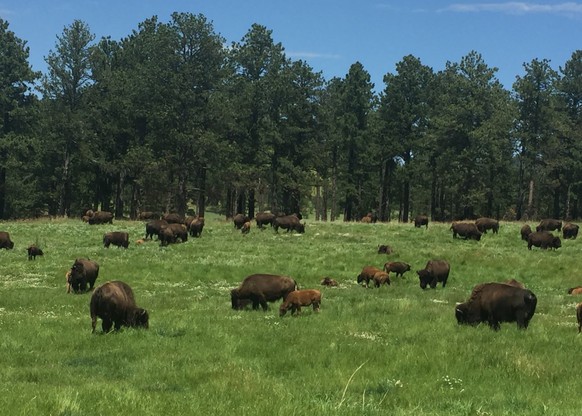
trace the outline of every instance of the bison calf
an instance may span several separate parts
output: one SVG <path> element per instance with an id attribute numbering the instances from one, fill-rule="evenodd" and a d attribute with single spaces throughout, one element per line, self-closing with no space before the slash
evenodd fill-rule
<path id="1" fill-rule="evenodd" d="M 90 312 L 92 324 L 92 332 L 95 332 L 97 317 L 102 318 L 102 328 L 104 333 L 108 333 L 113 325 L 117 332 L 121 326 L 148 328 L 149 322 L 149 317 L 148 312 L 144 309 L 136 306 L 133 291 L 126 283 L 119 281 L 110 281 L 96 288 L 92 295 L 90 303 Z"/>
<path id="2" fill-rule="evenodd" d="M 365 287 L 369 287 L 369 282 L 373 279 L 376 274 L 376 273 L 383 272 L 383 271 L 373 266 L 365 266 L 357 277 L 357 282 L 358 284 L 363 283 L 365 283 Z"/>
<path id="3" fill-rule="evenodd" d="M 376 288 L 379 288 L 382 284 L 390 285 L 389 273 L 382 271 L 375 273 L 373 277 L 374 283 Z"/>
<path id="4" fill-rule="evenodd" d="M 339 286 L 338 285 L 337 281 L 329 277 L 325 277 L 321 280 L 320 284 L 324 286 L 335 287 Z"/>
<path id="5" fill-rule="evenodd" d="M 390 254 L 394 251 L 393 250 L 389 245 L 378 245 L 378 254 Z"/>
<path id="6" fill-rule="evenodd" d="M 312 305 L 314 311 L 318 313 L 322 296 L 320 290 L 297 290 L 289 293 L 280 307 L 279 312 L 281 317 L 285 315 L 288 309 L 291 309 L 291 315 L 295 314 L 299 315 L 301 311 L 301 307 Z"/>
<path id="7" fill-rule="evenodd" d="M 35 245 L 30 245 L 27 249 L 28 255 L 28 259 L 31 260 L 35 259 L 37 255 L 38 256 L 43 256 L 44 254 L 42 250 L 38 247 Z"/>
<path id="8" fill-rule="evenodd" d="M 241 228 L 242 235 L 243 234 L 248 234 L 250 231 L 251 227 L 251 223 L 250 221 L 246 221 Z"/>

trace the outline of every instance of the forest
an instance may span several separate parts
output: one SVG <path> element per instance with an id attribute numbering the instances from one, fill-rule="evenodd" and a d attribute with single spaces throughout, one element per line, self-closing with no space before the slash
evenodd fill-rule
<path id="1" fill-rule="evenodd" d="M 362 63 L 353 62 L 344 78 L 326 79 L 302 60 L 290 59 L 267 27 L 254 23 L 240 41 L 224 40 L 205 16 L 175 12 L 167 23 L 151 16 L 123 39 L 95 38 L 87 24 L 77 19 L 65 28 L 46 57 L 47 73 L 32 71 L 27 43 L 10 30 L 8 21 L 0 19 L 0 219 L 64 216 L 79 217 L 88 209 L 112 211 L 116 218 L 136 218 L 141 211 L 192 213 L 202 216 L 208 209 L 228 217 L 241 212 L 253 217 L 259 211 L 301 213 L 320 221 L 354 221 L 373 211 L 381 221 L 409 221 L 414 215 L 425 214 L 437 222 L 486 216 L 507 220 L 527 220 L 546 217 L 571 219 L 582 218 L 582 50 L 573 51 L 571 58 L 554 69 L 548 59 L 538 58 L 523 64 L 523 72 L 508 91 L 496 77 L 497 68 L 488 66 L 477 51 L 471 51 L 458 62 L 447 62 L 442 71 L 435 71 L 413 55 L 404 56 L 397 64 L 394 73 L 387 72 L 378 93 Z"/>

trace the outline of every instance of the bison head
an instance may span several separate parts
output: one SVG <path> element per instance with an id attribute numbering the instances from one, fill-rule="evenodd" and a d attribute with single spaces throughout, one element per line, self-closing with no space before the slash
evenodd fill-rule
<path id="1" fill-rule="evenodd" d="M 279 316 L 282 317 L 286 314 L 288 307 L 285 306 L 285 302 L 280 306 L 279 311 Z"/>
<path id="2" fill-rule="evenodd" d="M 431 282 L 432 278 L 430 273 L 427 269 L 417 270 L 418 277 L 419 275 L 420 287 L 423 289 L 425 289 L 427 285 Z"/>
<path id="3" fill-rule="evenodd" d="M 131 327 L 132 326 L 137 327 L 141 327 L 147 329 L 149 328 L 149 316 L 148 311 L 142 308 L 136 308 L 133 312 L 132 323 Z"/>
<path id="4" fill-rule="evenodd" d="M 479 321 L 479 317 L 471 313 L 468 303 L 461 303 L 456 305 L 455 310 L 455 314 L 458 324 L 478 325 Z"/>
<path id="5" fill-rule="evenodd" d="M 232 309 L 237 310 L 241 309 L 240 308 L 239 301 L 239 289 L 237 288 L 231 290 L 231 303 Z"/>
<path id="6" fill-rule="evenodd" d="M 70 286 L 73 290 L 74 294 L 75 293 L 83 292 L 87 290 L 87 284 L 85 274 L 84 266 L 82 262 L 76 261 L 73 265 L 70 271 L 70 275 L 68 279 Z"/>

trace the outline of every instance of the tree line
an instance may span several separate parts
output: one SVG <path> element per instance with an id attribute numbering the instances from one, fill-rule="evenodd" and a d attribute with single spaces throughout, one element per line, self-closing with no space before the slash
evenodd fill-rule
<path id="1" fill-rule="evenodd" d="M 488 66 L 478 52 L 472 50 L 458 62 L 447 62 L 443 70 L 435 71 L 410 54 L 397 63 L 395 73 L 385 73 L 383 91 L 376 93 L 368 72 L 359 61 L 351 65 L 345 77 L 327 80 L 304 61 L 290 59 L 267 27 L 254 23 L 241 40 L 227 44 L 204 15 L 173 13 L 169 22 L 161 22 L 155 16 L 142 22 L 128 36 L 118 41 L 107 37 L 97 40 L 86 23 L 76 20 L 57 35 L 54 48 L 46 55 L 47 73 L 32 71 L 27 44 L 10 30 L 8 21 L 0 20 L 0 219 L 51 216 L 80 216 L 85 209 L 112 211 L 116 217 L 135 218 L 140 211 L 176 212 L 183 215 L 192 210 L 203 216 L 208 207 L 229 217 L 240 212 L 252 217 L 259 211 L 312 214 L 318 219 L 352 221 L 374 211 L 382 221 L 408 221 L 411 215 L 426 214 L 436 221 L 486 216 L 516 221 L 543 217 L 578 218 L 582 215 L 582 50 L 573 51 L 571 58 L 556 70 L 546 58 L 524 63 L 524 74 L 517 76 L 511 90 L 505 89 L 496 77 L 497 68 Z"/>

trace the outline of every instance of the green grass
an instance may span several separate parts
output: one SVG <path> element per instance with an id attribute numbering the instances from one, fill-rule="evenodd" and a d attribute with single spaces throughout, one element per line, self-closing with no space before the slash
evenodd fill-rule
<path id="1" fill-rule="evenodd" d="M 209 217 L 201 238 L 162 248 L 155 241 L 139 246 L 132 243 L 145 233 L 143 222 L 117 222 L 112 225 L 91 226 L 75 220 L 3 222 L 0 229 L 10 232 L 16 248 L 0 252 L 0 395 L 1 415 L 186 415 L 190 414 L 295 415 L 319 414 L 408 415 L 578 415 L 582 383 L 577 365 L 582 357 L 582 337 L 578 336 L 575 313 L 577 298 L 566 294 L 567 288 L 582 284 L 580 240 L 563 241 L 563 247 L 555 251 L 528 250 L 519 235 L 520 223 L 502 223 L 499 235 L 486 234 L 480 242 L 453 239 L 448 224 L 430 224 L 429 229 L 416 229 L 411 224 L 308 223 L 304 236 L 253 229 L 246 237 L 218 217 Z M 139 305 L 150 312 L 150 330 L 127 329 L 105 335 L 91 335 L 88 294 L 65 294 L 65 275 L 76 257 L 90 257 L 101 264 L 97 285 L 116 278 L 132 285 Z M 484 325 L 475 328 L 456 325 L 453 305 L 466 299 L 475 284 L 490 281 L 505 281 L 512 277 L 523 282 L 538 296 L 538 307 L 527 331 L 518 331 L 515 324 L 503 324 L 498 333 Z M 319 288 L 324 294 L 319 315 L 305 307 L 301 316 L 278 318 L 278 301 L 267 311 L 232 311 L 228 291 L 249 274 L 260 272 L 291 275 L 304 288 Z M 361 267 L 399 260 L 410 263 L 413 270 L 380 289 L 366 289 L 355 284 Z M 415 272 L 431 258 L 444 258 L 452 264 L 447 288 L 420 290 Z M 128 250 L 102 247 L 102 233 L 115 230 L 129 230 L 132 242 Z M 36 241 L 46 254 L 28 262 L 25 248 Z M 341 287 L 328 289 L 318 285 L 324 275 L 337 279 Z M 375 253 L 379 244 L 390 244 L 396 252 L 387 256 Z"/>

